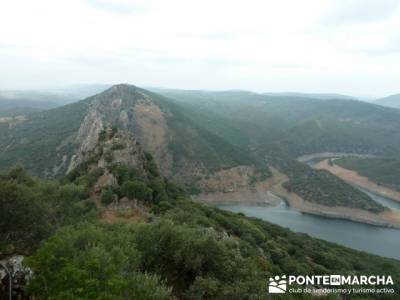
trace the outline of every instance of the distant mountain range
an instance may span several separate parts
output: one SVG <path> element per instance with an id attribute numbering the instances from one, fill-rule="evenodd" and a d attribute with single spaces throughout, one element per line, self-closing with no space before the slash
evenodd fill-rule
<path id="1" fill-rule="evenodd" d="M 320 201 L 319 187 L 323 181 L 327 187 L 323 192 L 335 203 L 348 200 L 332 196 L 338 190 L 347 188 L 332 177 L 319 175 L 309 167 L 303 166 L 294 159 L 301 155 L 322 152 L 340 152 L 385 155 L 394 155 L 400 151 L 400 111 L 364 102 L 344 99 L 324 100 L 294 96 L 274 96 L 242 91 L 231 91 L 219 92 L 158 89 L 146 90 L 131 85 L 121 84 L 112 87 L 103 92 L 80 101 L 53 109 L 31 114 L 24 118 L 3 120 L 0 124 L 0 168 L 7 168 L 19 162 L 33 173 L 42 177 L 50 178 L 63 176 L 81 162 L 83 158 L 96 145 L 99 135 L 104 128 L 111 126 L 133 135 L 146 151 L 152 154 L 161 171 L 162 175 L 196 190 L 225 191 L 269 175 L 267 165 L 278 166 L 294 180 L 300 178 L 316 178 L 298 185 L 302 189 L 296 192 L 307 195 L 309 201 Z M 361 204 L 363 196 L 354 192 L 354 199 L 359 196 Z"/>
<path id="2" fill-rule="evenodd" d="M 374 103 L 385 106 L 395 108 L 399 108 L 400 110 L 400 94 L 396 94 L 394 95 L 393 95 L 375 100 Z"/>
<path id="3" fill-rule="evenodd" d="M 352 96 L 345 95 L 332 93 L 308 93 L 288 92 L 280 92 L 276 93 L 264 93 L 265 95 L 274 96 L 280 96 L 299 97 L 311 99 L 319 99 L 323 100 L 336 99 L 340 99 L 355 100 L 356 98 Z"/>
<path id="4" fill-rule="evenodd" d="M 53 108 L 77 101 L 101 92 L 110 87 L 110 85 L 94 84 L 92 85 L 73 85 L 56 89 L 34 90 L 0 90 L 0 117 L 7 117 L 27 114 Z"/>

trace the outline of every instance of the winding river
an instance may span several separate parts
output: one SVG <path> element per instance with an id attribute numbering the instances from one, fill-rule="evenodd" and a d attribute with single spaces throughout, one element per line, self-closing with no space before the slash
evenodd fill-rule
<path id="1" fill-rule="evenodd" d="M 259 206 L 242 204 L 228 205 L 218 205 L 219 208 L 238 213 L 240 212 L 251 217 L 256 217 L 279 225 L 290 229 L 296 232 L 308 233 L 311 236 L 340 244 L 355 249 L 400 260 L 400 230 L 374 226 L 345 220 L 326 218 L 307 214 L 303 214 L 291 208 L 282 200 L 278 206 Z M 371 198 L 385 206 L 395 210 L 400 210 L 400 203 L 384 197 L 376 195 L 362 188 L 355 186 L 360 190 L 368 194 Z"/>

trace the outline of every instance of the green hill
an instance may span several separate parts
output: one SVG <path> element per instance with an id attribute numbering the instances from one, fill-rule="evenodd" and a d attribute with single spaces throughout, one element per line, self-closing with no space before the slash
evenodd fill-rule
<path id="1" fill-rule="evenodd" d="M 400 94 L 396 94 L 387 97 L 375 100 L 374 103 L 385 106 L 395 108 L 400 108 Z"/>
<path id="2" fill-rule="evenodd" d="M 133 134 L 146 150 L 153 154 L 165 176 L 173 177 L 179 181 L 193 182 L 198 178 L 211 172 L 240 165 L 255 164 L 255 158 L 191 120 L 179 106 L 167 98 L 133 86 L 125 85 L 119 85 L 111 88 L 102 93 L 72 104 L 43 112 L 30 114 L 21 122 L 6 122 L 0 123 L 0 169 L 4 169 L 16 163 L 20 163 L 36 175 L 43 177 L 50 178 L 63 175 L 79 163 L 84 153 L 90 150 L 96 143 L 98 134 L 105 126 L 114 126 L 126 132 Z"/>
<path id="3" fill-rule="evenodd" d="M 109 125 L 133 135 L 146 151 L 152 153 L 163 175 L 184 184 L 193 191 L 198 191 L 196 184 L 220 170 L 232 168 L 241 165 L 256 166 L 256 171 L 268 176 L 267 164 L 274 165 L 290 176 L 293 189 L 304 196 L 306 200 L 323 204 L 357 207 L 378 212 L 383 208 L 374 204 L 363 194 L 329 176 L 322 176 L 307 166 L 297 167 L 296 156 L 318 152 L 349 152 L 375 154 L 387 154 L 396 153 L 400 147 L 400 112 L 363 102 L 346 100 L 327 100 L 307 99 L 303 97 L 269 96 L 243 91 L 211 92 L 199 91 L 159 90 L 164 96 L 129 85 L 118 85 L 85 100 L 52 110 L 31 114 L 23 121 L 0 123 L 0 168 L 4 169 L 19 162 L 36 175 L 47 178 L 61 177 L 78 165 L 97 142 L 97 135 Z M 327 197 L 320 197 L 319 184 L 326 186 Z M 296 184 L 299 178 L 304 178 L 305 174 L 313 179 Z M 351 192 L 352 196 L 348 197 L 342 193 L 337 194 L 338 190 Z"/>
<path id="4" fill-rule="evenodd" d="M 347 152 L 375 154 L 396 154 L 400 148 L 400 115 L 399 111 L 360 101 L 339 99 L 331 100 L 321 100 L 302 97 L 288 96 L 272 96 L 240 91 L 217 92 L 195 91 L 158 90 L 158 92 L 177 100 L 182 105 L 193 111 L 200 111 L 204 115 L 212 114 L 216 119 L 220 118 L 225 127 L 228 123 L 232 128 L 238 128 L 240 134 L 246 135 L 251 141 L 251 147 L 262 152 L 281 144 L 285 151 L 290 151 L 293 156 L 327 151 L 332 152 Z M 223 130 L 219 134 L 224 135 Z"/>
<path id="5" fill-rule="evenodd" d="M 323 174 L 295 161 L 299 155 L 326 152 L 353 153 L 383 155 L 395 155 L 400 149 L 400 112 L 396 110 L 358 101 L 337 99 L 333 100 L 308 99 L 304 97 L 260 95 L 255 93 L 240 91 L 214 92 L 200 91 L 157 90 L 161 93 L 176 100 L 190 118 L 211 132 L 272 165 L 276 166 L 289 176 L 291 181 L 288 185 L 297 193 L 303 196 L 306 200 L 326 205 L 340 205 L 363 208 L 375 212 L 381 211 L 383 207 L 358 190 L 328 174 Z"/>
<path id="6" fill-rule="evenodd" d="M 335 164 L 337 164 L 345 168 L 357 171 L 360 175 L 364 176 L 377 183 L 400 191 L 400 159 L 397 157 L 369 158 L 350 158 L 343 158 L 335 160 Z"/>
<path id="7" fill-rule="evenodd" d="M 164 96 L 131 85 L 117 85 L 99 94 L 73 104 L 47 111 L 31 114 L 24 120 L 0 123 L 0 168 L 4 169 L 19 162 L 36 175 L 47 178 L 60 177 L 77 166 L 96 143 L 98 134 L 109 125 L 133 135 L 146 151 L 152 153 L 163 175 L 184 184 L 193 191 L 197 191 L 197 183 L 218 171 L 242 165 L 256 167 L 255 171 L 268 176 L 267 164 L 274 165 L 291 177 L 291 187 L 309 201 L 333 205 L 340 204 L 345 206 L 362 208 L 377 212 L 383 209 L 363 194 L 329 176 L 322 176 L 307 166 L 297 167 L 296 156 L 319 152 L 345 152 L 383 155 L 392 155 L 400 150 L 400 111 L 362 102 L 349 100 L 321 100 L 289 96 L 271 96 L 242 91 L 213 92 L 199 91 L 159 90 Z M 325 187 L 326 197 L 320 197 L 319 184 Z M 307 175 L 311 179 L 297 183 Z M 336 191 L 346 191 L 350 193 L 352 197 Z"/>
<path id="8" fill-rule="evenodd" d="M 33 271 L 33 276 L 23 293 L 38 299 L 164 299 L 268 299 L 267 287 L 268 278 L 280 274 L 296 274 L 319 275 L 336 274 L 347 275 L 389 275 L 393 277 L 395 291 L 399 291 L 400 265 L 398 261 L 371 255 L 290 231 L 264 221 L 227 212 L 190 201 L 182 189 L 160 175 L 154 160 L 136 142 L 134 138 L 112 128 L 100 133 L 99 141 L 90 153 L 85 153 L 85 160 L 65 178 L 60 181 L 47 182 L 32 177 L 18 167 L 0 174 L 0 215 L 0 258 L 6 254 L 23 252 L 27 256 L 26 263 Z M 385 295 L 363 293 L 353 297 L 385 299 Z M 285 299 L 303 299 L 304 295 L 288 294 Z"/>

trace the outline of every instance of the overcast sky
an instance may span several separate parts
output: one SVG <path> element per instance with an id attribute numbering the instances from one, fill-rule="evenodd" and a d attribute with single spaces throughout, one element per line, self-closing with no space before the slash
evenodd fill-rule
<path id="1" fill-rule="evenodd" d="M 143 86 L 155 86 L 190 89 L 244 89 L 258 91 L 334 92 L 362 96 L 382 96 L 400 92 L 400 0 L 248 0 L 244 1 L 226 0 L 64 0 L 0 0 L 0 89 L 40 88 L 80 83 L 116 83 L 125 82 Z"/>

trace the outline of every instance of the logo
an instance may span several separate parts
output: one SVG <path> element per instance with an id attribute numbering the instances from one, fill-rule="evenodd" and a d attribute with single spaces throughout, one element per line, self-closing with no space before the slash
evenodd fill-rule
<path id="1" fill-rule="evenodd" d="M 286 275 L 282 275 L 284 276 L 277 276 L 269 278 L 268 288 L 268 292 L 277 294 L 278 293 L 286 293 L 287 287 Z"/>
<path id="2" fill-rule="evenodd" d="M 268 287 L 268 292 L 272 294 L 296 293 L 307 293 L 317 295 L 324 295 L 332 293 L 341 294 L 355 294 L 366 293 L 371 294 L 375 293 L 380 294 L 391 294 L 395 293 L 395 289 L 389 286 L 395 285 L 392 278 L 390 275 L 338 275 L 283 275 L 281 276 L 274 276 L 269 278 Z M 387 286 L 389 287 L 383 287 L 383 285 Z"/>

